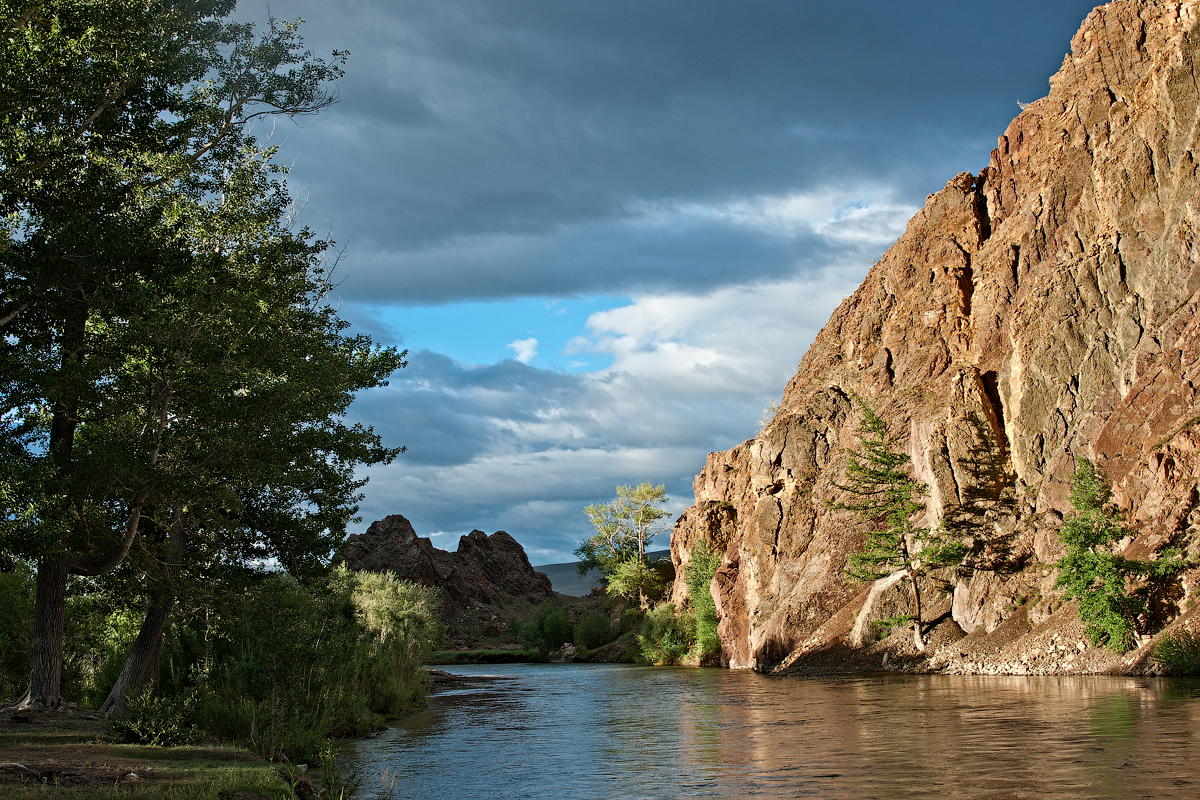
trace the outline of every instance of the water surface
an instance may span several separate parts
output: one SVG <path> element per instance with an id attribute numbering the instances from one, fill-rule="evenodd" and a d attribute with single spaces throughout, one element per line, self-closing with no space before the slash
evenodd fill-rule
<path id="1" fill-rule="evenodd" d="M 467 800 L 478 798 L 590 799 L 657 798 L 821 798 L 825 800 L 927 798 L 1014 800 L 1021 798 L 1200 798 L 1200 683 L 1193 681 L 1099 677 L 871 676 L 840 679 L 777 679 L 744 672 L 600 665 L 476 665 L 451 668 L 456 675 L 501 677 L 459 684 L 432 697 L 427 710 L 405 719 L 379 737 L 350 744 L 346 757 L 361 779 L 362 797 Z"/>

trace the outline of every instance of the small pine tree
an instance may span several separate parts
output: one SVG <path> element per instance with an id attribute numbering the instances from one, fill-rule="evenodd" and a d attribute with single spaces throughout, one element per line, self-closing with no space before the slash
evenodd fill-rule
<path id="1" fill-rule="evenodd" d="M 908 475 L 909 456 L 901 450 L 899 440 L 889 432 L 887 424 L 857 395 L 855 401 L 860 411 L 860 449 L 850 452 L 845 470 L 845 483 L 837 485 L 839 489 L 856 497 L 855 501 L 832 504 L 834 509 L 854 512 L 871 524 L 861 549 L 850 556 L 846 574 L 859 581 L 874 581 L 900 570 L 909 585 L 911 597 L 911 614 L 908 618 L 917 650 L 925 648 L 923 605 L 920 578 L 935 570 L 961 563 L 969 548 L 944 530 L 916 527 L 910 519 L 926 508 L 923 499 L 927 488 Z"/>
<path id="2" fill-rule="evenodd" d="M 1059 571 L 1056 587 L 1065 589 L 1065 598 L 1079 600 L 1079 615 L 1093 644 L 1107 646 L 1119 652 L 1127 650 L 1133 642 L 1138 617 L 1147 613 L 1146 603 L 1131 592 L 1130 584 L 1139 577 L 1166 578 L 1185 565 L 1177 552 L 1165 550 L 1156 561 L 1129 560 L 1111 551 L 1115 544 L 1130 534 L 1117 513 L 1110 508 L 1111 491 L 1103 473 L 1087 459 L 1079 458 L 1073 478 L 1070 499 L 1075 511 L 1063 524 L 1059 534 L 1068 552 L 1055 566 Z"/>

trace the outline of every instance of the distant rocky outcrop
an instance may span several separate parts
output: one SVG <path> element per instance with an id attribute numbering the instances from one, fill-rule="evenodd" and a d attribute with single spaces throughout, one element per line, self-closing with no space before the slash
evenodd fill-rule
<path id="1" fill-rule="evenodd" d="M 730 666 L 782 671 L 893 667 L 964 672 L 1136 672 L 1147 668 L 1149 644 L 1123 656 L 1088 646 L 1073 603 L 1064 603 L 1052 565 L 1064 554 L 1057 532 L 1065 512 L 1076 457 L 1090 457 L 1111 477 L 1116 501 L 1137 535 L 1123 544 L 1130 558 L 1149 558 L 1169 545 L 1195 549 L 1200 516 L 1200 49 L 1200 0 L 1114 0 L 1089 14 L 1045 97 L 1028 105 L 1010 124 L 980 174 L 961 173 L 926 201 L 905 232 L 818 334 L 784 393 L 779 411 L 758 436 L 728 451 L 712 454 L 695 482 L 696 504 L 679 519 L 672 541 L 673 560 L 681 567 L 702 538 L 725 553 L 714 582 L 724 659 Z M 854 584 L 842 574 L 849 556 L 861 543 L 861 523 L 828 503 L 838 500 L 847 451 L 859 440 L 853 394 L 865 398 L 907 444 L 915 474 L 928 488 L 926 525 L 944 522 L 969 528 L 987 568 L 956 576 L 939 612 L 945 614 L 924 654 L 903 653 L 904 635 L 876 643 L 869 622 L 895 614 L 897 588 Z M 1200 623 L 1190 605 L 1200 575 L 1193 569 L 1159 598 L 1147 630 Z M 688 601 L 682 576 L 672 590 L 677 603 Z"/>
<path id="2" fill-rule="evenodd" d="M 434 547 L 428 538 L 419 537 L 410 522 L 396 513 L 371 524 L 365 533 L 349 535 L 339 557 L 351 570 L 390 571 L 401 578 L 441 589 L 443 597 L 443 611 L 452 644 L 474 644 L 491 637 L 502 636 L 509 620 L 526 612 L 530 606 L 550 597 L 552 593 L 549 577 L 533 569 L 522 546 L 506 532 L 499 531 L 489 535 L 478 529 L 460 537 L 457 550 L 451 553 Z"/>

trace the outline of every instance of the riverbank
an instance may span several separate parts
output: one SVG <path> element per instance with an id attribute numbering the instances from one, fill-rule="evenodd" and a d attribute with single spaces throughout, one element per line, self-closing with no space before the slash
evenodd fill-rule
<path id="1" fill-rule="evenodd" d="M 286 800 L 319 796 L 311 784 L 300 785 L 274 765 L 243 749 L 222 745 L 169 748 L 108 742 L 105 722 L 89 712 L 68 712 L 41 714 L 5 714 L 0 721 L 0 795 L 7 800 L 109 800 Z"/>

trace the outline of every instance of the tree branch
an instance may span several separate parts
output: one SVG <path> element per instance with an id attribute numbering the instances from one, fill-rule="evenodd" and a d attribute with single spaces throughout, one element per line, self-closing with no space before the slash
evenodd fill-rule
<path id="1" fill-rule="evenodd" d="M 120 564 L 128 554 L 137 535 L 145 502 L 149 495 L 149 489 L 143 489 L 137 493 L 129 508 L 126 527 L 121 539 L 111 553 L 101 556 L 76 556 L 70 563 L 70 570 L 73 574 L 87 576 L 96 576 L 110 571 Z"/>

